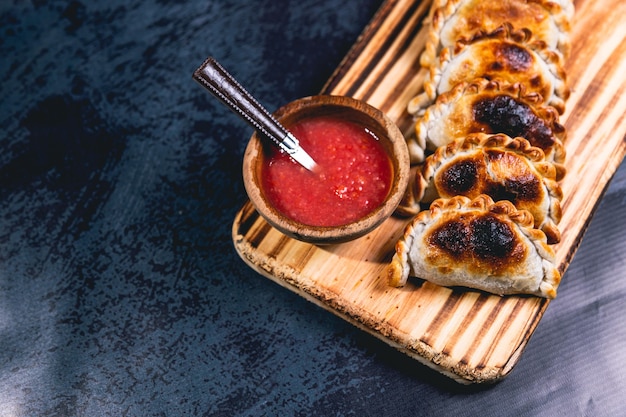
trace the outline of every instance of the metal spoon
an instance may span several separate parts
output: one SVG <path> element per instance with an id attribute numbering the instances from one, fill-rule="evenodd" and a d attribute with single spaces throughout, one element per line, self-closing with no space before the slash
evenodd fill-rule
<path id="1" fill-rule="evenodd" d="M 301 147 L 297 138 L 283 126 L 249 93 L 211 56 L 193 73 L 193 78 L 254 128 L 269 138 L 301 165 L 312 172 L 316 168 L 316 163 Z"/>

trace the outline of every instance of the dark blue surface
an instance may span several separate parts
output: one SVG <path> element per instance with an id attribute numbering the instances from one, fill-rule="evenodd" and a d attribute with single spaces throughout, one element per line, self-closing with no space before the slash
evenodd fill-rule
<path id="1" fill-rule="evenodd" d="M 381 1 L 187 1 L 17 1 L 0 3 L 0 347 L 0 416 L 294 415 L 323 416 L 517 415 L 608 416 L 623 413 L 626 388 L 624 305 L 626 251 L 621 241 L 626 223 L 626 169 L 622 166 L 561 286 L 558 298 L 551 304 L 517 367 L 508 378 L 496 386 L 463 388 L 425 368 L 350 325 L 253 272 L 237 256 L 231 244 L 231 223 L 246 199 L 241 180 L 241 156 L 252 131 L 191 79 L 191 74 L 208 55 L 213 55 L 270 109 L 319 91 L 375 12 Z"/>

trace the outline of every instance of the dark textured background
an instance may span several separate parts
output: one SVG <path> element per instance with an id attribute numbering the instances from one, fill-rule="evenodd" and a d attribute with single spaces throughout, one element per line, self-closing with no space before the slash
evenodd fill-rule
<path id="1" fill-rule="evenodd" d="M 190 79 L 193 71 L 209 55 L 214 55 L 271 110 L 298 97 L 317 93 L 378 8 L 380 1 L 301 0 L 296 2 L 234 0 L 224 1 L 0 1 L 0 416 L 178 416 L 293 416 L 446 416 L 601 416 L 626 415 L 625 314 L 626 250 L 622 240 L 626 224 L 626 169 L 622 166 L 602 202 L 580 250 L 564 278 L 560 290 L 511 376 L 493 387 L 461 387 L 409 359 L 348 324 L 253 272 L 236 256 L 229 236 L 233 217 L 246 199 L 240 176 L 241 157 L 251 130 Z"/>

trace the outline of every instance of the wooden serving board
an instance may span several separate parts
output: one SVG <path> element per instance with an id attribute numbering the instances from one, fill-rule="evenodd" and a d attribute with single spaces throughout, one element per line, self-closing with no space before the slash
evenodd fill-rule
<path id="1" fill-rule="evenodd" d="M 261 274 L 345 319 L 423 363 L 462 383 L 494 382 L 507 375 L 515 365 L 549 304 L 549 300 L 527 296 L 496 296 L 476 291 L 444 288 L 415 279 L 403 288 L 391 288 L 380 278 L 408 219 L 391 218 L 373 232 L 355 241 L 331 246 L 315 246 L 290 239 L 268 225 L 248 202 L 235 217 L 232 234 L 235 248 L 244 261 Z M 572 30 L 572 53 L 565 67 L 572 93 L 561 121 L 567 128 L 567 175 L 561 184 L 563 191 L 562 241 L 555 247 L 559 269 L 564 273 L 578 247 L 593 213 L 610 179 L 626 153 L 626 3 L 622 0 L 576 0 L 576 16 Z M 384 3 L 322 92 L 350 96 L 364 100 L 385 112 L 406 132 L 412 129 L 411 120 L 405 110 L 408 100 L 421 91 L 425 72 L 419 67 L 419 56 L 424 46 L 427 28 L 422 25 L 431 1 L 407 0 L 388 1 Z M 569 285 L 565 276 L 560 286 Z"/>

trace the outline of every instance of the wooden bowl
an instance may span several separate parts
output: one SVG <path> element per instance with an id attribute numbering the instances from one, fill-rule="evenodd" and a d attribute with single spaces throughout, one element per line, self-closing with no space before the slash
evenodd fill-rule
<path id="1" fill-rule="evenodd" d="M 246 191 L 252 203 L 261 216 L 271 225 L 289 237 L 302 241 L 318 245 L 345 242 L 358 238 L 373 230 L 393 214 L 400 202 L 408 184 L 410 165 L 409 155 L 405 139 L 399 129 L 384 113 L 362 101 L 342 96 L 320 95 L 299 99 L 282 107 L 274 113 L 274 117 L 288 129 L 296 123 L 305 119 L 326 116 L 342 119 L 359 125 L 375 135 L 390 159 L 392 170 L 389 192 L 383 202 L 363 217 L 349 223 L 338 226 L 311 226 L 294 220 L 281 213 L 269 202 L 263 189 L 261 178 L 263 174 L 264 158 L 268 157 L 268 147 L 275 146 L 266 138 L 262 138 L 255 132 L 252 136 L 245 151 L 243 165 L 243 178 Z"/>

